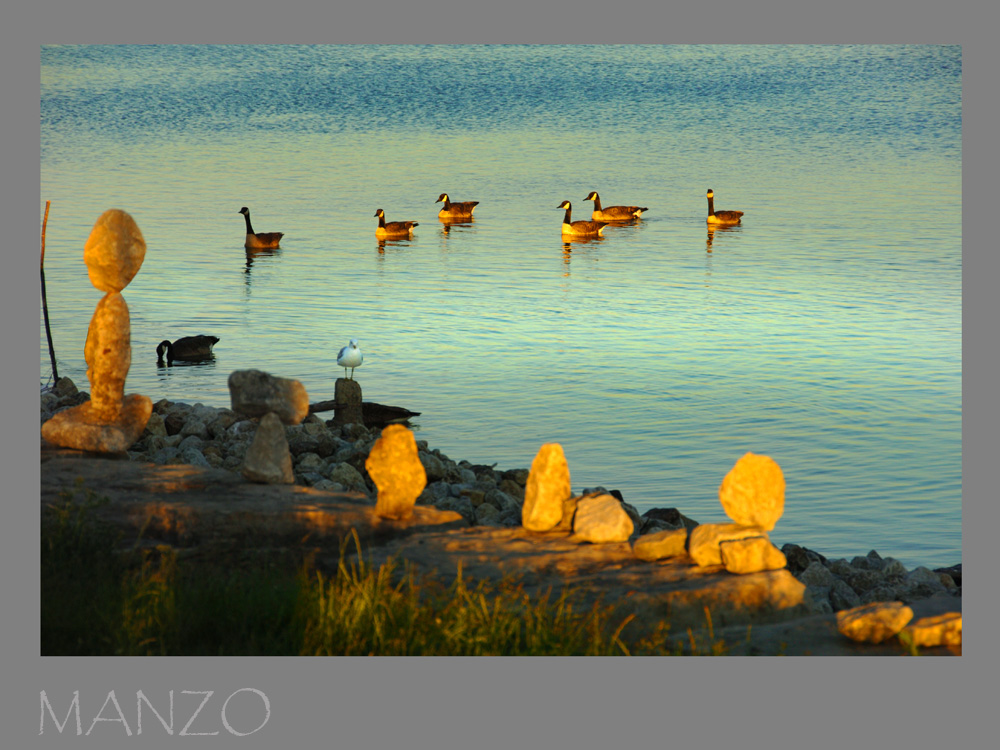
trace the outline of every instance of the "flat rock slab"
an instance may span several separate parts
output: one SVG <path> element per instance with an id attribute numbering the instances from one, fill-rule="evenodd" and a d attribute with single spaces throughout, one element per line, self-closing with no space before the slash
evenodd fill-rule
<path id="1" fill-rule="evenodd" d="M 375 513 L 375 501 L 359 493 L 333 493 L 300 486 L 255 484 L 225 470 L 179 465 L 154 465 L 58 448 L 43 442 L 41 460 L 41 505 L 58 502 L 63 491 L 91 490 L 110 501 L 95 511 L 126 532 L 122 543 L 131 545 L 141 528 L 150 543 L 167 543 L 190 553 L 235 545 L 242 549 L 316 549 L 318 564 L 336 563 L 341 542 L 356 531 L 367 556 L 378 564 L 393 555 L 411 561 L 421 572 L 434 573 L 450 584 L 460 563 L 465 577 L 497 579 L 508 573 L 519 576 L 528 592 L 560 591 L 565 584 L 578 588 L 585 606 L 598 599 L 637 614 L 627 628 L 632 636 L 651 631 L 661 620 L 668 620 L 672 639 L 705 625 L 705 606 L 710 608 L 716 638 L 724 635 L 731 653 L 776 654 L 870 654 L 903 653 L 899 643 L 863 644 L 853 642 L 837 633 L 835 615 L 810 615 L 801 603 L 804 587 L 785 569 L 742 575 L 729 574 L 722 566 L 697 567 L 687 555 L 650 562 L 637 559 L 628 542 L 601 544 L 579 543 L 567 528 L 538 534 L 519 527 L 471 527 L 459 514 L 418 504 L 407 521 L 381 519 Z M 912 606 L 919 617 L 961 608 L 961 598 L 951 597 L 932 612 L 920 601 Z M 928 653 L 954 653 L 954 648 L 927 649 Z M 751 625 L 752 640 L 746 644 L 747 624 Z"/>

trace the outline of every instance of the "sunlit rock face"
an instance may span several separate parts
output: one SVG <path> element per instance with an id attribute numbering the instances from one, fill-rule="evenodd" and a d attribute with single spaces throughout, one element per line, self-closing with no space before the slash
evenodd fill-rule
<path id="1" fill-rule="evenodd" d="M 542 532 L 551 530 L 559 524 L 563 515 L 563 501 L 571 496 L 570 472 L 561 445 L 556 442 L 542 445 L 533 461 L 525 490 L 525 498 L 522 510 L 522 525 L 528 530 Z"/>
<path id="2" fill-rule="evenodd" d="M 88 269 L 89 278 L 94 287 L 105 292 L 121 292 L 132 280 L 142 265 L 146 251 L 144 239 L 136 223 L 128 213 L 117 209 L 109 209 L 98 218 L 85 245 L 84 261 Z"/>
<path id="3" fill-rule="evenodd" d="M 767 533 L 761 528 L 753 526 L 746 526 L 739 524 L 702 524 L 691 530 L 689 540 L 689 556 L 700 566 L 721 565 L 722 561 L 720 543 L 725 541 L 745 539 L 753 537 L 761 537 L 768 541 Z"/>
<path id="4" fill-rule="evenodd" d="M 387 425 L 372 448 L 365 463 L 365 467 L 378 488 L 376 506 L 376 514 L 383 518 L 404 519 L 411 515 L 417 498 L 426 486 L 427 474 L 418 456 L 418 448 L 412 431 L 402 425 Z"/>
<path id="5" fill-rule="evenodd" d="M 291 425 L 300 423 L 308 414 L 309 405 L 308 394 L 302 383 L 297 380 L 277 377 L 258 370 L 242 370 L 231 373 L 228 380 L 232 411 L 251 417 L 262 416 L 270 412 L 275 414 L 283 423 Z"/>
<path id="6" fill-rule="evenodd" d="M 87 375 L 91 385 L 91 397 L 89 401 L 56 414 L 42 426 L 42 436 L 51 443 L 73 449 L 113 453 L 125 451 L 140 437 L 152 412 L 152 400 L 142 395 L 123 395 L 131 359 L 129 310 L 121 292 L 139 270 L 145 255 L 145 243 L 135 221 L 124 211 L 112 209 L 99 216 L 85 246 L 84 258 L 92 285 L 107 293 L 98 303 L 90 323 L 84 353 L 88 366 Z"/>
<path id="7" fill-rule="evenodd" d="M 785 555 L 772 544 L 766 537 L 757 536 L 743 539 L 723 541 L 719 544 L 721 561 L 728 572 L 739 574 L 747 574 L 761 571 L 785 568 L 786 562 Z"/>
<path id="8" fill-rule="evenodd" d="M 634 531 L 634 524 L 618 499 L 608 494 L 600 494 L 582 497 L 578 502 L 573 522 L 573 533 L 579 540 L 595 543 L 607 543 L 627 541 Z"/>
<path id="9" fill-rule="evenodd" d="M 957 646 L 962 644 L 962 614 L 958 612 L 950 612 L 941 615 L 925 617 L 915 621 L 906 626 L 901 632 L 901 637 L 906 636 L 911 644 L 918 647 Z"/>
<path id="10" fill-rule="evenodd" d="M 242 469 L 243 476 L 250 481 L 274 484 L 292 484 L 295 480 L 291 455 L 282 422 L 275 413 L 269 412 L 261 418 L 252 442 L 247 450 Z"/>
<path id="11" fill-rule="evenodd" d="M 685 528 L 678 529 L 668 529 L 640 536 L 636 541 L 633 547 L 633 552 L 636 557 L 642 560 L 649 561 L 684 555 L 689 531 Z"/>
<path id="12" fill-rule="evenodd" d="M 748 453 L 740 458 L 723 480 L 719 490 L 719 498 L 725 512 L 735 523 L 747 526 L 758 526 L 766 531 L 772 530 L 783 512 L 785 487 L 784 477 L 778 464 L 770 457 Z"/>
<path id="13" fill-rule="evenodd" d="M 913 610 L 901 602 L 876 602 L 836 613 L 838 631 L 850 639 L 861 642 L 880 643 L 898 634 L 912 619 L 914 615 Z"/>

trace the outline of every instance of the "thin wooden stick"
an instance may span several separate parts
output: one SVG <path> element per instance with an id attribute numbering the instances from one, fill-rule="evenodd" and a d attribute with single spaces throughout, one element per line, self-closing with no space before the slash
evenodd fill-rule
<path id="1" fill-rule="evenodd" d="M 51 201 L 47 201 L 45 211 L 41 236 L 41 263 L 40 267 L 42 299 L 44 318 L 54 382 L 58 384 L 59 378 L 57 369 L 53 343 L 50 327 L 48 311 L 44 270 L 45 240 L 46 234 L 47 220 Z"/>

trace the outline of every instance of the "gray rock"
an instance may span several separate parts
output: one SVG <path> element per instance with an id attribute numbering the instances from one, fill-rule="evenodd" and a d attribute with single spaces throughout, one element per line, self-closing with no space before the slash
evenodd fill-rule
<path id="1" fill-rule="evenodd" d="M 277 377 L 258 370 L 244 370 L 231 372 L 228 382 L 233 412 L 252 417 L 262 417 L 268 413 L 274 413 L 284 424 L 298 424 L 308 413 L 308 395 L 302 383 L 296 380 Z"/>
<path id="2" fill-rule="evenodd" d="M 806 569 L 795 577 L 809 588 L 832 588 L 838 579 L 820 562 L 813 560 Z"/>
<path id="3" fill-rule="evenodd" d="M 193 446 L 179 448 L 179 457 L 183 463 L 195 466 L 210 467 L 211 465 L 199 449 Z"/>
<path id="4" fill-rule="evenodd" d="M 829 595 L 829 600 L 834 611 L 839 611 L 856 607 L 861 605 L 861 600 L 858 594 L 843 580 L 837 579 L 831 588 Z"/>
<path id="5" fill-rule="evenodd" d="M 242 468 L 242 475 L 250 481 L 273 484 L 292 484 L 295 480 L 292 465 L 292 459 L 280 418 L 276 414 L 268 413 L 262 417 L 253 441 L 246 452 Z"/>
<path id="6" fill-rule="evenodd" d="M 898 598 L 896 589 L 894 587 L 882 584 L 874 587 L 859 595 L 862 604 L 868 604 L 876 602 L 885 602 L 896 601 Z"/>
<path id="7" fill-rule="evenodd" d="M 501 518 L 500 511 L 493 505 L 485 502 L 476 507 L 475 512 L 476 523 L 479 525 L 494 526 L 499 526 L 503 525 Z"/>
<path id="8" fill-rule="evenodd" d="M 340 484 L 349 490 L 367 493 L 367 486 L 362 475 L 355 467 L 348 463 L 344 462 L 335 465 L 330 471 L 328 478 L 329 480 Z"/>
<path id="9" fill-rule="evenodd" d="M 316 453 L 302 453 L 297 458 L 296 469 L 300 472 L 304 473 L 309 472 L 321 474 L 327 466 L 326 462 Z"/>

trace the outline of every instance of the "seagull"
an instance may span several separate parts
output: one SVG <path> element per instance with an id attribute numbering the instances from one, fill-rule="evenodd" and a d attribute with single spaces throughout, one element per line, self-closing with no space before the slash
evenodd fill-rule
<path id="1" fill-rule="evenodd" d="M 357 339 L 351 339 L 348 345 L 342 348 L 338 354 L 337 364 L 345 368 L 345 378 L 347 375 L 347 368 L 351 368 L 351 374 L 350 379 L 353 379 L 353 373 L 354 369 L 362 364 L 363 360 L 363 355 L 359 348 Z"/>

